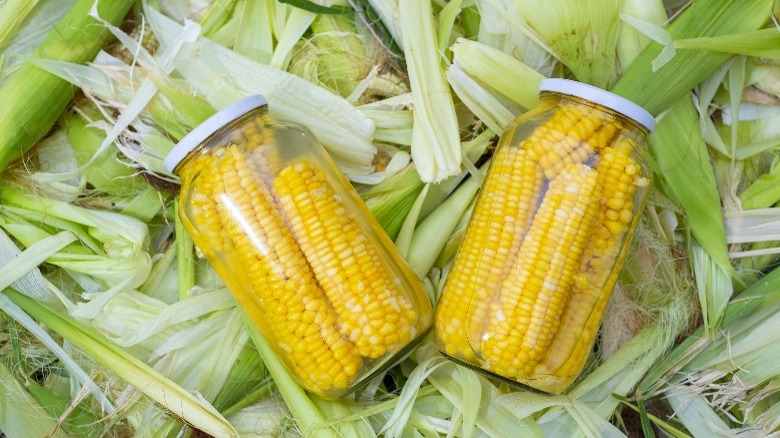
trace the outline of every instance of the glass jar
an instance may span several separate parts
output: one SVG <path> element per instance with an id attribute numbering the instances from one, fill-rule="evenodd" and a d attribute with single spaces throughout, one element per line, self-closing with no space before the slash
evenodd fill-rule
<path id="1" fill-rule="evenodd" d="M 304 388 L 327 399 L 342 396 L 389 366 L 424 336 L 432 324 L 432 310 L 424 288 L 338 168 L 309 131 L 296 123 L 271 119 L 263 96 L 250 96 L 218 112 L 182 139 L 165 159 L 164 165 L 181 177 L 179 215 L 198 247 L 220 275 L 241 306 Z"/>
<path id="2" fill-rule="evenodd" d="M 435 335 L 437 346 L 448 357 L 514 384 L 520 383 L 545 392 L 559 393 L 566 389 L 581 371 L 591 349 L 639 217 L 648 195 L 652 174 L 646 159 L 645 137 L 654 128 L 654 118 L 640 106 L 601 89 L 571 80 L 547 79 L 540 84 L 540 105 L 517 118 L 504 132 L 495 151 L 464 238 L 455 257 L 435 314 Z"/>

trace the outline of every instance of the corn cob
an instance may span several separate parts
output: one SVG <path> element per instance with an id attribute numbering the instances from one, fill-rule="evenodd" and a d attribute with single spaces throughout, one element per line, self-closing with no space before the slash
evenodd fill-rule
<path id="1" fill-rule="evenodd" d="M 552 181 L 519 250 L 519 256 L 501 285 L 498 300 L 493 305 L 487 328 L 488 337 L 484 340 L 482 349 L 488 368 L 507 377 L 522 378 L 532 372 L 536 363 L 548 346 L 558 327 L 560 315 L 564 310 L 576 272 L 574 267 L 578 266 L 598 207 L 598 201 L 601 191 L 598 183 L 597 172 L 588 166 L 580 163 L 569 167 Z"/>
<path id="2" fill-rule="evenodd" d="M 485 181 L 465 237 L 466 244 L 462 245 L 454 263 L 437 310 L 436 336 L 448 354 L 470 361 L 475 361 L 487 317 L 489 303 L 509 267 L 532 216 L 531 209 L 535 207 L 543 182 L 541 168 L 530 158 L 528 152 L 518 147 L 499 147 L 493 158 L 491 171 Z"/>
<path id="3" fill-rule="evenodd" d="M 418 315 L 409 299 L 402 291 L 396 276 L 383 260 L 382 256 L 363 233 L 357 221 L 344 206 L 341 197 L 326 179 L 325 173 L 306 161 L 302 160 L 288 165 L 280 171 L 273 184 L 274 194 L 280 209 L 315 276 L 338 315 L 341 333 L 353 342 L 363 356 L 374 359 L 395 350 L 415 338 Z"/>
<path id="4" fill-rule="evenodd" d="M 203 215 L 194 217 L 199 228 L 207 231 L 193 235 L 200 248 L 208 248 L 214 242 L 203 240 L 216 235 L 227 235 L 238 260 L 223 264 L 232 267 L 229 273 L 224 266 L 216 266 L 224 278 L 236 280 L 230 287 L 241 292 L 235 295 L 246 309 L 251 303 L 263 310 L 262 320 L 254 320 L 260 326 L 269 326 L 285 362 L 307 387 L 321 393 L 347 388 L 361 369 L 363 361 L 353 343 L 339 333 L 335 312 L 317 283 L 303 255 L 295 243 L 278 210 L 273 206 L 270 191 L 256 181 L 262 181 L 262 177 L 237 145 L 231 145 L 217 149 L 219 157 L 218 165 L 205 168 L 198 180 L 211 179 L 210 187 L 215 191 L 201 194 L 213 200 L 212 213 L 222 221 L 218 230 L 214 221 Z"/>
<path id="5" fill-rule="evenodd" d="M 624 257 L 627 246 L 623 242 L 625 232 L 632 226 L 634 195 L 638 187 L 646 183 L 640 176 L 638 163 L 629 156 L 635 142 L 629 138 L 622 138 L 612 147 L 604 148 L 596 168 L 604 191 L 600 202 L 597 223 L 590 243 L 585 252 L 580 269 L 582 281 L 575 282 L 569 304 L 561 318 L 561 324 L 544 363 L 537 368 L 536 374 L 552 374 L 560 378 L 560 382 L 570 381 L 579 371 L 595 339 L 602 315 L 617 279 L 618 271 L 613 269 L 618 259 Z"/>

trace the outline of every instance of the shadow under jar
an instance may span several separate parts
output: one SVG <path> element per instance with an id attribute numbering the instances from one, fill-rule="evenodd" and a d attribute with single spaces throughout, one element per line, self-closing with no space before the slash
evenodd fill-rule
<path id="1" fill-rule="evenodd" d="M 432 323 L 432 308 L 422 285 L 330 157 L 307 129 L 295 123 L 271 119 L 263 96 L 250 96 L 218 112 L 191 132 L 167 156 L 164 164 L 181 178 L 179 213 L 187 231 L 234 295 L 240 305 L 299 382 L 306 390 L 329 399 L 343 396 L 394 363 L 426 334 Z"/>
<path id="2" fill-rule="evenodd" d="M 495 151 L 463 241 L 455 257 L 434 317 L 437 348 L 455 361 L 485 372 L 506 381 L 553 393 L 563 392 L 581 371 L 592 348 L 603 315 L 624 260 L 632 234 L 648 195 L 652 174 L 646 159 L 645 138 L 654 126 L 654 118 L 640 106 L 607 91 L 578 82 L 561 79 L 542 80 L 539 105 L 516 119 L 504 132 Z"/>

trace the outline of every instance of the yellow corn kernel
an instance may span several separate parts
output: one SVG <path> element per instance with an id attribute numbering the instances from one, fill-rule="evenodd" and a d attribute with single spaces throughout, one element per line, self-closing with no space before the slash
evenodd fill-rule
<path id="1" fill-rule="evenodd" d="M 536 130 L 526 140 L 521 143 L 521 147 L 530 151 L 532 157 L 538 161 L 544 172 L 546 178 L 551 179 L 572 164 L 579 163 L 587 163 L 596 151 L 600 150 L 607 145 L 620 127 L 615 121 L 605 119 L 594 113 L 592 108 L 582 105 L 566 105 L 558 110 L 549 121 Z"/>
<path id="2" fill-rule="evenodd" d="M 257 118 L 251 123 L 246 124 L 243 130 L 238 132 L 244 144 L 244 150 L 247 155 L 248 162 L 252 165 L 255 170 L 260 173 L 264 180 L 270 182 L 274 173 L 278 171 L 280 167 L 280 159 L 273 136 L 273 130 L 269 127 L 273 122 L 269 115 L 266 113 Z M 265 188 L 261 186 L 261 191 Z"/>
<path id="3" fill-rule="evenodd" d="M 557 330 L 561 315 L 564 311 L 598 207 L 601 192 L 597 172 L 585 164 L 577 164 L 569 167 L 552 181 L 521 245 L 517 259 L 501 285 L 498 300 L 492 304 L 487 331 L 489 335 L 483 342 L 482 351 L 488 368 L 497 373 L 522 380 L 533 373 L 535 365 L 544 355 Z"/>
<path id="4" fill-rule="evenodd" d="M 571 379 L 578 374 L 596 336 L 603 312 L 608 302 L 618 274 L 614 268 L 625 255 L 626 247 L 623 243 L 625 233 L 632 226 L 634 195 L 641 179 L 639 165 L 629 155 L 634 145 L 633 139 L 624 138 L 602 151 L 596 168 L 603 191 L 593 235 L 585 252 L 580 270 L 584 281 L 575 284 L 569 304 L 561 318 L 561 324 L 543 366 L 536 370 L 541 373 L 552 373 L 564 380 Z"/>
<path id="5" fill-rule="evenodd" d="M 362 355 L 369 358 L 377 358 L 395 350 L 415 338 L 418 315 L 408 296 L 402 290 L 392 271 L 383 260 L 382 256 L 362 231 L 357 219 L 345 208 L 341 197 L 326 179 L 325 173 L 303 159 L 288 165 L 279 172 L 273 183 L 274 194 L 284 217 L 318 281 L 336 312 L 341 332 L 355 344 Z"/>
<path id="6" fill-rule="evenodd" d="M 206 172 L 218 162 L 212 154 L 202 153 L 192 157 L 189 164 L 180 173 L 181 178 L 194 181 L 192 190 L 187 195 L 194 214 L 198 221 L 197 225 L 203 234 L 207 234 L 204 238 L 211 244 L 207 246 L 202 246 L 204 253 L 217 254 L 230 246 L 229 240 L 221 232 L 221 221 L 217 215 L 211 198 L 213 191 L 212 178 L 196 178 L 199 173 Z M 188 216 L 182 213 L 181 218 L 186 221 Z"/>
<path id="7" fill-rule="evenodd" d="M 437 338 L 448 354 L 469 361 L 475 361 L 480 348 L 481 339 L 485 326 L 490 298 L 495 294 L 515 255 L 532 216 L 531 211 L 536 206 L 543 180 L 540 167 L 529 156 L 528 152 L 518 147 L 501 147 L 496 151 L 491 164 L 492 169 L 481 190 L 480 199 L 475 208 L 466 235 L 454 262 L 437 309 L 435 329 Z"/>
<path id="8" fill-rule="evenodd" d="M 211 180 L 212 194 L 201 193 L 213 201 L 211 208 L 220 220 L 220 230 L 212 228 L 217 226 L 206 217 L 196 217 L 200 230 L 209 227 L 205 232 L 195 233 L 194 238 L 200 247 L 207 247 L 214 242 L 204 240 L 218 232 L 224 233 L 230 240 L 238 260 L 230 261 L 230 272 L 223 266 L 215 266 L 224 273 L 223 278 L 240 278 L 231 287 L 242 306 L 248 308 L 250 303 L 262 309 L 263 313 L 249 312 L 259 326 L 268 326 L 276 339 L 268 339 L 277 346 L 284 361 L 306 386 L 323 393 L 348 387 L 362 367 L 362 359 L 354 345 L 339 333 L 336 315 L 289 231 L 286 227 L 278 210 L 274 207 L 269 193 L 258 182 L 261 176 L 238 146 L 230 145 L 216 150 L 220 161 L 210 172 L 204 170 L 199 180 Z"/>

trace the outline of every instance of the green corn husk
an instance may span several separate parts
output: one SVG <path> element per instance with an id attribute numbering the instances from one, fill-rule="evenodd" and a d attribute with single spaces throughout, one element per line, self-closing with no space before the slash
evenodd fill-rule
<path id="1" fill-rule="evenodd" d="M 699 50 L 678 50 L 675 56 L 659 69 L 653 73 L 651 63 L 660 54 L 662 46 L 652 42 L 633 62 L 610 90 L 642 106 L 652 114 L 657 115 L 670 107 L 684 95 L 716 70 L 729 58 L 730 54 Z M 703 37 L 710 37 L 743 32 L 754 31 L 759 28 L 768 20 L 774 0 L 696 0 L 668 26 L 667 30 L 674 40 Z"/>
<path id="2" fill-rule="evenodd" d="M 255 402 L 270 392 L 272 388 L 272 381 L 265 368 L 262 359 L 258 354 L 256 349 L 249 340 L 243 347 L 231 369 L 225 384 L 213 401 L 213 406 L 226 416 L 230 415 Z"/>
<path id="3" fill-rule="evenodd" d="M 369 72 L 374 63 L 370 57 L 354 23 L 350 18 L 344 15 L 318 15 L 312 23 L 311 28 L 315 36 L 311 44 L 317 45 L 312 49 L 321 56 L 317 56 L 318 68 L 318 78 L 326 88 L 333 90 L 345 98 L 349 97 Z"/>
<path id="4" fill-rule="evenodd" d="M 461 157 L 459 127 L 454 105 L 441 60 L 436 50 L 431 0 L 400 0 L 398 6 L 401 18 L 401 29 L 405 43 L 404 48 L 414 106 L 414 121 L 411 152 L 421 178 L 425 182 L 439 182 L 445 178 L 459 173 L 461 165 Z"/>
<path id="5" fill-rule="evenodd" d="M 236 41 L 233 48 L 236 52 L 256 61 L 264 63 L 268 63 L 273 53 L 272 19 L 273 15 L 273 8 L 275 1 L 268 0 L 246 1 L 236 37 Z"/>
<path id="6" fill-rule="evenodd" d="M 755 180 L 739 194 L 739 198 L 744 209 L 755 209 L 768 208 L 780 202 L 780 166 L 773 162 L 771 170 Z"/>
<path id="7" fill-rule="evenodd" d="M 467 74 L 478 82 L 485 85 L 526 110 L 534 107 L 539 101 L 537 89 L 544 76 L 523 62 L 487 45 L 461 38 L 456 41 L 451 47 L 454 58 L 462 67 Z"/>
<path id="8" fill-rule="evenodd" d="M 424 184 L 420 179 L 419 175 L 413 166 L 409 166 L 384 181 L 361 192 L 361 196 L 369 210 L 392 240 L 396 238 L 406 217 L 411 210 L 416 198 L 423 189 Z"/>
<path id="9" fill-rule="evenodd" d="M 617 54 L 619 63 L 623 68 L 627 68 L 645 48 L 650 43 L 650 39 L 642 34 L 636 29 L 623 22 L 620 27 L 617 42 Z M 657 26 L 662 26 L 668 18 L 665 10 L 663 1 L 659 0 L 628 0 L 622 2 L 621 13 L 653 24 Z"/>
<path id="10" fill-rule="evenodd" d="M 71 406 L 72 401 L 68 399 L 61 397 L 52 391 L 43 386 L 39 385 L 35 380 L 28 379 L 25 383 L 27 391 L 40 403 L 52 418 L 61 418 L 65 412 L 69 413 L 62 423 L 62 429 L 70 436 L 95 436 L 100 435 L 103 431 L 99 421 L 99 417 L 88 410 L 80 406 Z"/>
<path id="11" fill-rule="evenodd" d="M 62 429 L 57 427 L 56 422 L 14 376 L 4 363 L 0 361 L 0 379 L 3 383 L 3 388 L 0 392 L 0 429 L 7 437 L 22 436 L 49 436 L 53 438 L 64 438 L 69 435 Z"/>
<path id="12" fill-rule="evenodd" d="M 135 192 L 145 189 L 148 185 L 144 179 L 137 175 L 137 170 L 127 162 L 123 163 L 117 155 L 118 150 L 110 148 L 105 150 L 92 161 L 89 166 L 84 168 L 83 173 L 88 183 L 97 190 L 105 193 L 121 195 L 130 195 Z M 106 133 L 98 128 L 88 126 L 92 121 L 103 120 L 99 110 L 90 103 L 82 102 L 78 106 L 78 112 L 71 112 L 60 121 L 75 152 L 79 167 L 86 165 L 98 151 Z"/>
<path id="13" fill-rule="evenodd" d="M 770 359 L 780 354 L 780 350 L 775 340 L 780 308 L 780 296 L 777 292 L 780 272 L 776 269 L 731 302 L 724 316 L 721 330 L 715 338 L 706 337 L 702 328 L 686 339 L 653 369 L 638 388 L 643 394 L 651 395 L 660 390 L 687 428 L 696 436 L 711 436 L 715 434 L 730 434 L 737 431 L 749 431 L 757 436 L 772 436 L 778 429 L 776 404 L 780 393 L 780 364 Z"/>
<path id="14" fill-rule="evenodd" d="M 326 425 L 325 418 L 313 402 L 288 371 L 286 367 L 276 355 L 269 344 L 248 317 L 244 313 L 244 320 L 251 339 L 262 357 L 269 373 L 273 378 L 278 389 L 295 419 L 304 436 L 316 438 L 333 438 L 339 435 L 334 430 Z"/>
<path id="15" fill-rule="evenodd" d="M 703 361 L 704 357 L 701 353 L 709 348 L 711 344 L 719 344 L 720 348 L 727 348 L 730 336 L 745 332 L 772 314 L 780 301 L 780 269 L 776 268 L 762 279 L 749 287 L 729 303 L 723 316 L 720 328 L 722 335 L 715 339 L 709 339 L 702 327 L 684 340 L 650 370 L 638 387 L 638 394 L 645 396 L 651 395 L 665 386 L 677 383 L 686 375 L 680 371 L 686 368 L 690 369 L 699 361 Z M 719 359 L 729 361 L 728 354 Z"/>
<path id="16" fill-rule="evenodd" d="M 18 158 L 37 141 L 46 134 L 72 99 L 76 89 L 63 80 L 26 62 L 0 89 L 0 142 L 0 169 L 4 169 L 10 163 Z M 94 3 L 94 0 L 79 0 L 58 23 L 54 29 L 31 56 L 80 63 L 84 63 L 93 59 L 110 38 L 112 34 L 88 14 Z M 134 0 L 105 0 L 98 2 L 97 9 L 101 17 L 113 23 L 119 23 L 128 11 Z"/>
<path id="17" fill-rule="evenodd" d="M 416 201 L 426 186 L 422 181 L 414 166 L 410 165 L 397 173 L 377 184 L 364 190 L 360 194 L 370 211 L 393 240 L 395 240 L 402 228 Z M 427 194 L 419 210 L 419 220 L 415 219 L 415 224 L 423 220 L 436 209 L 439 205 L 463 179 L 468 171 L 462 171 L 457 175 L 449 178 L 436 185 L 429 185 Z M 474 139 L 463 143 L 464 161 L 472 165 L 486 150 L 493 133 L 489 131 L 485 131 Z M 422 252 L 432 252 L 430 248 Z"/>
<path id="18" fill-rule="evenodd" d="M 6 47 L 9 41 L 14 35 L 15 32 L 34 8 L 39 0 L 8 0 L 0 8 L 0 52 Z"/>
<path id="19" fill-rule="evenodd" d="M 578 80 L 603 88 L 609 88 L 617 78 L 617 54 L 615 47 L 617 43 L 620 6 L 620 0 L 593 0 L 585 2 L 573 2 L 566 0 L 516 0 L 517 7 L 522 11 L 526 20 L 548 43 L 555 54 L 572 72 Z"/>
<path id="20" fill-rule="evenodd" d="M 705 37 L 682 39 L 674 41 L 675 48 L 706 50 L 717 52 L 732 54 L 739 54 L 761 58 L 776 59 L 780 59 L 780 31 L 774 27 L 749 32 L 737 33 L 712 37 Z"/>
<path id="21" fill-rule="evenodd" d="M 481 184 L 481 178 L 473 176 L 462 184 L 416 227 L 412 238 L 412 242 L 405 258 L 414 272 L 421 278 L 425 277 L 433 265 L 448 239 L 460 221 L 461 217 L 471 204 L 477 193 Z M 480 169 L 483 172 L 487 171 L 487 164 Z"/>
<path id="22" fill-rule="evenodd" d="M 210 3 L 200 20 L 203 35 L 207 37 L 212 37 L 230 18 L 233 14 L 233 11 L 239 0 L 217 0 Z"/>
<path id="23" fill-rule="evenodd" d="M 718 269 L 735 279 L 736 273 L 729 260 L 720 199 L 713 168 L 709 160 L 709 154 L 701 134 L 698 115 L 691 100 L 686 97 L 677 102 L 664 116 L 659 122 L 654 133 L 649 138 L 650 151 L 655 158 L 661 187 L 684 208 L 690 228 L 691 234 L 717 266 L 711 269 Z M 723 310 L 724 297 L 713 288 L 702 286 L 702 307 L 705 312 L 709 332 L 714 333 Z M 711 278 L 721 278 L 716 275 Z"/>
<path id="24" fill-rule="evenodd" d="M 162 405 L 197 428 L 216 436 L 228 437 L 237 435 L 230 424 L 212 407 L 131 355 L 79 321 L 52 310 L 48 307 L 9 288 L 5 293 L 16 305 L 62 336 L 72 344 L 139 390 L 143 392 L 152 400 Z"/>

